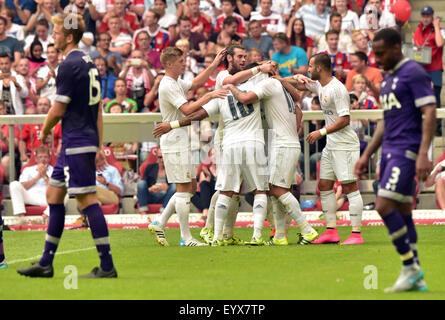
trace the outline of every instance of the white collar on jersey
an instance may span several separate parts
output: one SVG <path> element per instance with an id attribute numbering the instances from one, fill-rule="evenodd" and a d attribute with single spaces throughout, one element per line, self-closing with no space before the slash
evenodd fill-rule
<path id="1" fill-rule="evenodd" d="M 395 72 L 404 64 L 409 61 L 409 58 L 405 57 L 400 61 L 398 62 L 394 68 L 389 71 L 390 74 L 391 72 L 391 74 Z"/>

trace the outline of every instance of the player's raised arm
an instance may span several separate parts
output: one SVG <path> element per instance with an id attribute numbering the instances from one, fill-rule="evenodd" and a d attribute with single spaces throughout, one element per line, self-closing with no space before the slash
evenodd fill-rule
<path id="1" fill-rule="evenodd" d="M 201 73 L 196 77 L 194 78 L 192 82 L 192 86 L 190 90 L 196 90 L 201 87 L 207 81 L 209 77 L 219 66 L 222 62 L 226 54 L 226 50 L 224 47 L 217 55 L 209 67 L 208 67 Z"/>

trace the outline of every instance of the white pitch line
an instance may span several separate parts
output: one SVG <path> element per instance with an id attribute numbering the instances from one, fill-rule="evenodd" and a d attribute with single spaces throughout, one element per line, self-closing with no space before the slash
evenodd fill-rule
<path id="1" fill-rule="evenodd" d="M 77 252 L 86 251 L 94 249 L 96 249 L 96 247 L 89 247 L 87 248 L 79 249 L 64 251 L 60 252 L 56 252 L 56 255 L 60 255 L 73 253 Z M 9 265 L 22 262 L 31 261 L 37 259 L 41 257 L 41 255 L 39 255 L 37 256 L 24 259 L 13 260 L 11 261 L 7 261 L 8 266 Z"/>

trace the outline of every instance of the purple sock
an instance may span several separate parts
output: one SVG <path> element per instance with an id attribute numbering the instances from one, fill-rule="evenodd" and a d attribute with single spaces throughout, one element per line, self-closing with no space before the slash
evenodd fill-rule
<path id="1" fill-rule="evenodd" d="M 56 251 L 62 234 L 64 229 L 65 219 L 65 208 L 64 204 L 49 204 L 50 215 L 49 216 L 49 220 L 45 243 L 44 251 L 41 259 L 38 263 L 42 266 L 47 266 L 52 264 L 54 257 Z"/>
<path id="2" fill-rule="evenodd" d="M 1 262 L 5 259 L 3 243 L 3 231 L 2 233 L 3 227 L 3 222 L 1 214 L 1 211 L 0 214 L 0 262 Z"/>
<path id="3" fill-rule="evenodd" d="M 107 224 L 101 207 L 97 204 L 93 204 L 83 209 L 83 213 L 87 216 L 92 234 L 101 262 L 101 269 L 104 271 L 110 271 L 114 268 L 112 259 L 110 246 L 109 241 L 109 237 Z"/>
<path id="4" fill-rule="evenodd" d="M 420 266 L 419 258 L 418 260 L 417 243 L 417 234 L 415 226 L 411 215 L 402 215 L 403 220 L 404 220 L 407 227 L 407 231 L 410 245 L 412 251 L 414 255 L 414 259 Z"/>
<path id="5" fill-rule="evenodd" d="M 393 243 L 396 248 L 397 252 L 401 255 L 404 265 L 409 265 L 414 263 L 414 258 L 413 254 L 411 250 L 408 236 L 408 232 L 406 224 L 400 213 L 395 209 L 385 217 L 383 219 L 386 225 Z"/>

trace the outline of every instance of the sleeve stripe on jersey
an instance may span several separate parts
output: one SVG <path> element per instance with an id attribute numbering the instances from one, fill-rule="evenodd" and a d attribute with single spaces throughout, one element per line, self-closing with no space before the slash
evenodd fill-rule
<path id="1" fill-rule="evenodd" d="M 71 98 L 67 96 L 60 95 L 56 95 L 55 100 L 56 101 L 58 102 L 67 104 L 71 102 Z"/>
<path id="2" fill-rule="evenodd" d="M 420 107 L 431 104 L 436 104 L 436 97 L 433 95 L 429 95 L 431 96 L 428 96 L 416 99 L 415 102 L 416 107 Z"/>

